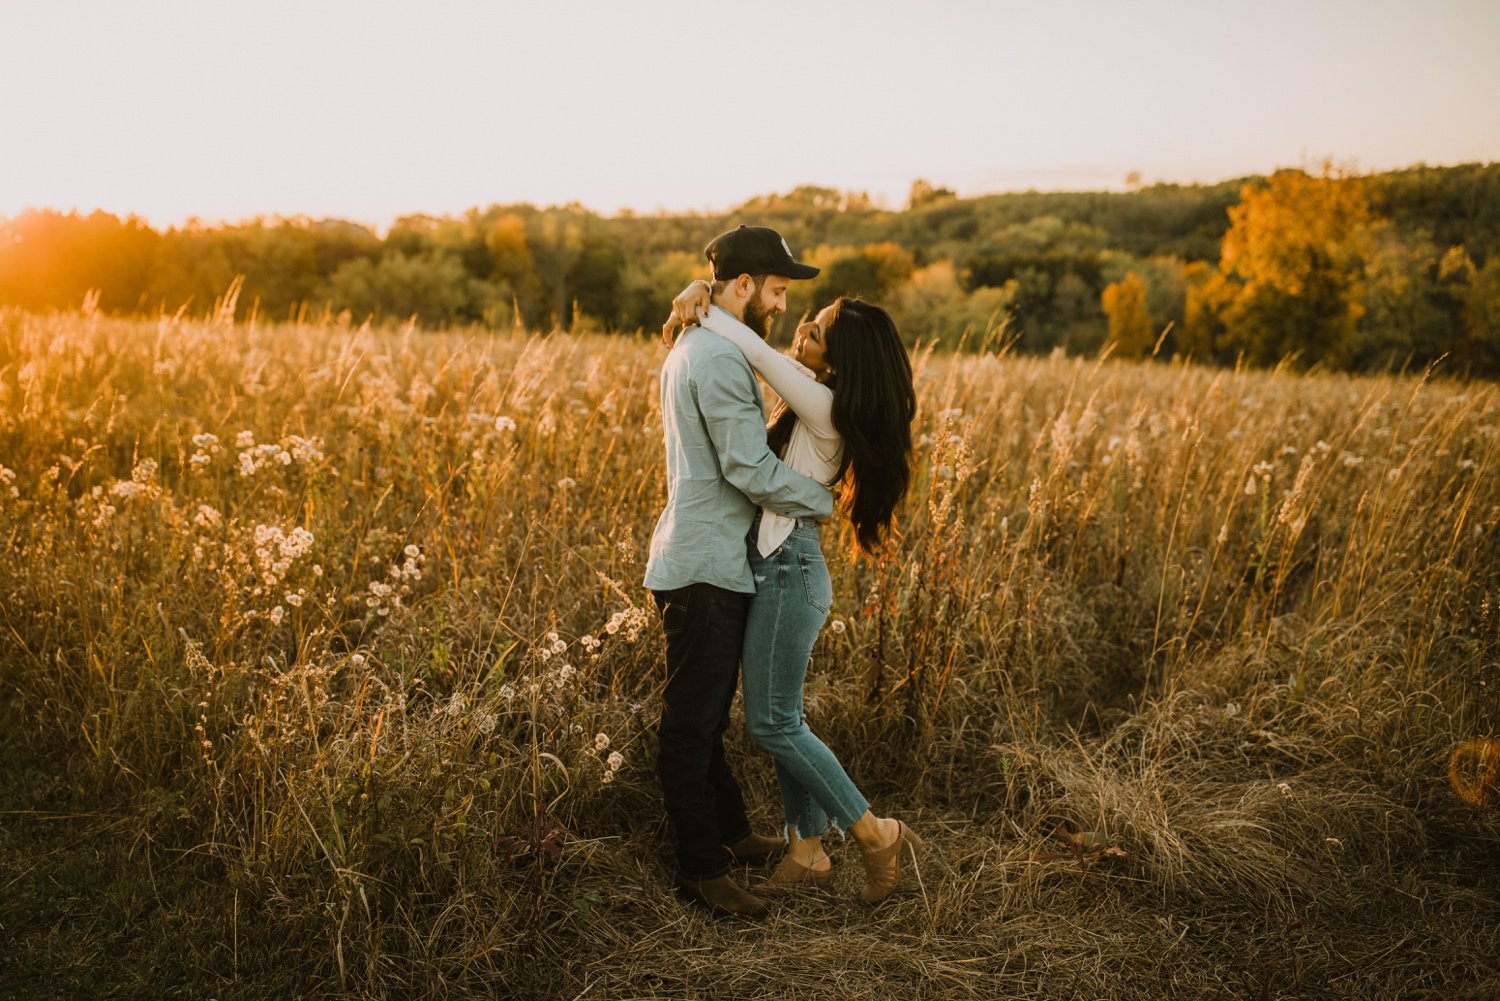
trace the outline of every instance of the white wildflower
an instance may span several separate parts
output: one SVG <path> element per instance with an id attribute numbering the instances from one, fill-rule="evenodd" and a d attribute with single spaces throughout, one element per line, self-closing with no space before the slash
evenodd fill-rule
<path id="1" fill-rule="evenodd" d="M 323 460 L 324 456 L 321 450 L 321 440 L 316 438 L 309 439 L 294 435 L 290 435 L 284 440 L 283 445 L 288 451 L 281 452 L 277 459 L 284 464 L 289 464 L 293 459 L 302 463 L 312 463 Z M 288 456 L 285 460 L 280 456 Z"/>

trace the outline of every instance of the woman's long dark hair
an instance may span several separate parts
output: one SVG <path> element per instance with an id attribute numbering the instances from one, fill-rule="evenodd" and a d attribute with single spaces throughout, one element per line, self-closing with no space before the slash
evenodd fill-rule
<path id="1" fill-rule="evenodd" d="M 858 548 L 872 554 L 891 523 L 894 511 L 909 487 L 912 446 L 911 425 L 917 410 L 911 363 L 891 317 L 884 309 L 857 298 L 841 297 L 834 302 L 834 315 L 825 338 L 825 359 L 833 372 L 827 383 L 832 391 L 832 423 L 843 439 L 842 461 L 835 482 L 844 482 L 840 500 L 853 526 Z M 784 404 L 777 409 L 768 428 L 768 443 L 779 456 L 784 453 L 797 417 Z"/>

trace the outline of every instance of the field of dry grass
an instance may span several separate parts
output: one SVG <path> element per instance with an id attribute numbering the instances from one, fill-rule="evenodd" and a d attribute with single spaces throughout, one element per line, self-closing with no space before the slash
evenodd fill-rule
<path id="1" fill-rule="evenodd" d="M 834 890 L 781 899 L 766 923 L 715 922 L 676 900 L 651 755 L 663 647 L 640 574 L 664 491 L 654 376 L 665 348 L 632 338 L 367 331 L 334 321 L 297 327 L 236 322 L 231 308 L 204 320 L 0 313 L 0 683 L 7 768 L 0 789 L 0 996 L 518 998 L 1493 998 L 1500 995 L 1500 758 L 1475 741 L 1500 735 L 1500 389 L 1412 377 L 1363 379 L 1076 359 L 918 353 L 920 464 L 896 543 L 877 561 L 844 558 L 844 529 L 825 530 L 837 602 L 809 675 L 809 716 L 877 807 L 909 821 L 930 845 L 910 889 L 871 911 L 852 901 L 858 863 L 849 847 Z M 777 825 L 771 763 L 735 728 L 732 747 L 763 829 Z"/>

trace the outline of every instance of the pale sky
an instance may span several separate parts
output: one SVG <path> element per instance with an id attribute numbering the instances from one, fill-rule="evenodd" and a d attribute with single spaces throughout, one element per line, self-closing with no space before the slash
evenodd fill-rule
<path id="1" fill-rule="evenodd" d="M 916 177 L 968 194 L 1027 189 L 1120 189 L 1130 170 L 1150 181 L 1213 181 L 1331 159 L 1362 170 L 1500 159 L 1500 0 L 1131 0 L 828 0 L 745 2 L 510 0 L 0 0 L 0 216 L 40 206 L 140 214 L 157 226 L 274 214 L 342 217 L 383 227 L 403 213 L 452 214 L 498 202 L 581 203 L 601 213 L 715 210 L 805 183 L 868 192 L 898 208 Z"/>

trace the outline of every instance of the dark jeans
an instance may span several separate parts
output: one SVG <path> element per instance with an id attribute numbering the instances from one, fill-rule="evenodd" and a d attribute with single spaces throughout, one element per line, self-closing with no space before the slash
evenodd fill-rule
<path id="1" fill-rule="evenodd" d="M 666 639 L 668 675 L 658 733 L 658 771 L 667 813 L 675 832 L 677 864 L 682 877 L 693 880 L 712 879 L 727 872 L 729 859 L 723 846 L 747 836 L 751 829 L 739 785 L 726 760 L 723 739 L 737 685 L 746 618 L 752 595 L 733 592 L 703 582 L 677 589 L 653 592 L 661 616 Z"/>

